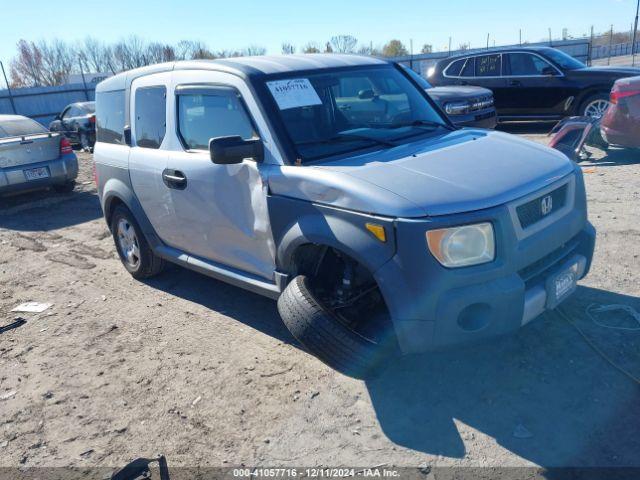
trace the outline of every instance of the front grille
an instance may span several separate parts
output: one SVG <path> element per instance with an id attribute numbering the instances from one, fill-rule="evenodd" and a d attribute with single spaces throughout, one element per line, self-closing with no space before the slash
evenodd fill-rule
<path id="1" fill-rule="evenodd" d="M 568 259 L 576 250 L 579 244 L 579 237 L 574 237 L 557 249 L 545 256 L 522 269 L 518 273 L 525 283 L 525 288 L 529 288 L 530 286 L 534 285 L 540 281 L 550 269 Z"/>
<path id="2" fill-rule="evenodd" d="M 567 194 L 568 183 L 551 192 L 540 196 L 526 203 L 521 205 L 516 208 L 517 214 L 522 228 L 525 229 L 560 209 L 565 206 Z"/>
<path id="3" fill-rule="evenodd" d="M 476 111 L 483 110 L 490 107 L 494 105 L 493 97 L 490 95 L 488 96 L 476 98 L 470 101 L 471 106 L 470 111 Z"/>

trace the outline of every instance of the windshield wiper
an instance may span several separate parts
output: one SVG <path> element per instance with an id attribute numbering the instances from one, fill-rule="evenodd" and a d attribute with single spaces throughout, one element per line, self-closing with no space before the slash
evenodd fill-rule
<path id="1" fill-rule="evenodd" d="M 380 145 L 393 147 L 397 146 L 397 144 L 387 140 L 372 137 L 368 136 L 349 133 L 340 133 L 340 134 L 324 139 L 301 142 L 297 142 L 296 145 L 326 144 L 330 144 L 356 140 L 363 140 L 372 142 Z"/>
<path id="2" fill-rule="evenodd" d="M 424 128 L 429 127 L 431 128 L 434 127 L 438 128 L 439 127 L 445 128 L 451 130 L 455 129 L 454 128 L 446 124 L 434 121 L 424 120 L 413 120 L 408 122 L 393 124 L 391 128 L 414 127 Z"/>

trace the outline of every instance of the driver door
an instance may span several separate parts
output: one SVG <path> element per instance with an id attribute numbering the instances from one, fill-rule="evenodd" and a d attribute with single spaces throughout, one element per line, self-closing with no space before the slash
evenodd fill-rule
<path id="1" fill-rule="evenodd" d="M 211 138 L 238 135 L 246 139 L 260 137 L 257 124 L 250 114 L 244 99 L 254 101 L 245 84 L 237 77 L 219 72 L 205 72 L 174 71 L 173 76 L 173 110 L 176 114 L 175 133 L 177 137 L 176 147 L 169 154 L 167 169 L 175 176 L 184 178 L 184 182 L 177 186 L 168 185 L 175 225 L 168 242 L 192 256 L 208 260 L 272 280 L 275 267 L 275 249 L 268 216 L 266 196 L 267 189 L 260 172 L 261 165 L 248 158 L 241 163 L 228 165 L 213 164 L 207 145 Z"/>

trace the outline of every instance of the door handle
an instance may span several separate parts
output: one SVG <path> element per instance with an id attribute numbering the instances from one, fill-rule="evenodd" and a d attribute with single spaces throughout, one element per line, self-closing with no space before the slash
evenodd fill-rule
<path id="1" fill-rule="evenodd" d="M 522 85 L 521 81 L 517 80 L 510 80 L 509 83 L 510 86 L 522 86 Z"/>
<path id="2" fill-rule="evenodd" d="M 177 170 L 169 169 L 165 169 L 162 173 L 162 177 L 163 181 L 167 187 L 180 190 L 184 190 L 187 186 L 187 179 L 183 172 Z"/>

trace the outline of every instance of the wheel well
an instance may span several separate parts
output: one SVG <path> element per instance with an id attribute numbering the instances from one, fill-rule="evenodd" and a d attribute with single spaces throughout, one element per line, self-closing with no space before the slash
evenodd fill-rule
<path id="1" fill-rule="evenodd" d="M 581 113 L 583 107 L 585 106 L 586 102 L 595 96 L 604 96 L 608 97 L 610 92 L 603 88 L 596 88 L 594 89 L 585 91 L 578 99 L 577 105 L 577 109 L 578 113 Z"/>
<path id="2" fill-rule="evenodd" d="M 387 307 L 377 282 L 370 270 L 355 259 L 337 248 L 319 244 L 304 244 L 296 248 L 293 254 L 289 271 L 291 272 L 290 278 L 294 278 L 299 275 L 304 275 L 308 277 L 313 281 L 336 275 L 340 276 L 344 274 L 344 270 L 348 266 L 353 276 L 351 280 L 354 286 L 363 285 L 367 285 L 375 286 L 380 292 L 380 298 L 385 309 L 387 309 Z"/>
<path id="3" fill-rule="evenodd" d="M 127 205 L 118 197 L 115 196 L 107 202 L 105 208 L 105 216 L 108 226 L 111 227 L 111 221 L 113 213 L 117 206 L 122 205 Z"/>

